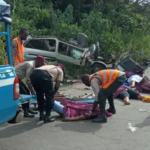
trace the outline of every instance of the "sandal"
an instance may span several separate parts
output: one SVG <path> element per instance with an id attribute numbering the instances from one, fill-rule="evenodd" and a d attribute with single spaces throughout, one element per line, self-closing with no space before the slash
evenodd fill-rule
<path id="1" fill-rule="evenodd" d="M 142 102 L 150 102 L 150 96 L 146 96 L 143 100 L 142 98 Z"/>

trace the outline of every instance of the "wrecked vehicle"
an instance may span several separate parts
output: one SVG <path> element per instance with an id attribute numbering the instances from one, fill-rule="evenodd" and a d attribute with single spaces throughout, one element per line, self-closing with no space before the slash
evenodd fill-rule
<path id="1" fill-rule="evenodd" d="M 101 57 L 99 55 L 100 48 L 99 47 L 99 43 L 95 44 L 92 44 L 89 48 L 85 48 L 86 46 L 87 41 L 87 37 L 85 34 L 81 33 L 77 35 L 77 40 L 75 40 L 71 38 L 69 41 L 70 42 L 65 42 L 55 37 L 47 37 L 45 36 L 41 37 L 37 37 L 33 38 L 31 37 L 26 40 L 24 44 L 25 50 L 25 60 L 33 60 L 37 55 L 41 55 L 48 61 L 56 61 L 60 63 L 63 63 L 64 65 L 71 64 L 80 66 L 82 63 L 82 66 L 85 66 L 88 62 L 91 66 L 91 72 L 94 72 L 98 70 L 105 69 L 107 68 L 107 66 L 105 62 L 102 60 L 105 60 Z M 89 57 L 93 57 L 92 59 L 88 59 Z"/>
<path id="2" fill-rule="evenodd" d="M 142 53 L 135 53 L 131 54 L 125 53 L 127 54 L 124 54 L 121 56 L 120 57 L 116 62 L 115 64 L 115 68 L 119 69 L 117 70 L 128 71 L 132 72 L 136 74 L 137 74 L 141 73 L 139 74 L 143 74 L 145 70 L 149 67 L 150 63 L 150 59 L 145 55 Z"/>

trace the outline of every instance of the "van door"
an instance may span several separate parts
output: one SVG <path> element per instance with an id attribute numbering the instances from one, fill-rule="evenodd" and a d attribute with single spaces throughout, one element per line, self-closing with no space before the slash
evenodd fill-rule
<path id="1" fill-rule="evenodd" d="M 13 85 L 14 87 L 14 82 L 16 75 L 13 67 L 4 66 L 0 66 L 0 124 L 5 122 L 14 117 L 17 111 L 19 102 L 18 100 L 14 100 L 14 96 L 13 92 L 14 88 Z"/>
<path id="2" fill-rule="evenodd" d="M 80 65 L 81 59 L 82 53 L 83 55 L 83 50 L 79 48 L 63 42 L 59 42 L 58 47 L 58 52 L 56 56 L 56 57 L 58 61 L 63 63 L 65 64 L 69 64 Z"/>

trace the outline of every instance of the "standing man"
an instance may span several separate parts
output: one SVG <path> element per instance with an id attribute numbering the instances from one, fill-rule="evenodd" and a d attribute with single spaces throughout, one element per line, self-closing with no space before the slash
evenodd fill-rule
<path id="1" fill-rule="evenodd" d="M 97 118 L 92 120 L 94 122 L 106 123 L 107 121 L 107 117 L 106 119 L 105 112 L 106 100 L 108 97 L 108 100 L 110 107 L 107 111 L 112 113 L 115 114 L 116 112 L 114 104 L 113 95 L 114 92 L 126 81 L 126 77 L 124 72 L 119 71 L 117 70 L 110 69 L 106 70 L 103 70 L 99 71 L 94 74 L 90 75 L 86 75 L 82 76 L 82 81 L 86 86 L 90 86 L 92 87 L 95 94 L 95 102 L 94 102 L 92 110 L 89 113 L 89 115 L 93 115 L 92 114 L 95 110 L 98 104 L 99 104 L 100 110 L 100 117 Z"/>
<path id="2" fill-rule="evenodd" d="M 51 110 L 53 109 L 54 103 L 54 96 L 57 91 L 58 91 L 60 84 L 63 80 L 64 72 L 65 74 L 65 69 L 63 65 L 59 64 L 57 65 L 59 66 L 49 65 L 43 66 L 35 69 L 31 75 L 30 78 L 31 78 L 31 82 L 36 92 L 38 105 L 39 106 L 40 116 L 39 121 L 44 120 L 44 123 L 52 122 L 56 120 L 53 118 L 51 118 Z M 44 114 L 44 105 L 46 101 L 46 114 Z M 53 82 L 55 82 L 55 85 L 53 89 L 53 86 Z"/>
<path id="3" fill-rule="evenodd" d="M 30 81 L 30 76 L 31 72 L 35 69 L 34 68 L 40 67 L 44 65 L 45 65 L 45 61 L 44 57 L 40 56 L 37 56 L 35 60 L 36 61 L 26 61 L 22 63 L 21 63 L 17 66 L 15 67 L 15 71 L 17 75 L 19 80 L 19 84 L 20 94 L 23 94 L 30 95 L 30 93 L 33 95 L 35 95 L 35 93 Z M 22 104 L 22 105 L 24 112 L 24 117 L 28 117 L 30 118 L 34 117 L 35 116 L 33 115 L 38 113 L 33 111 L 29 109 L 29 103 L 24 103 L 26 104 Z M 26 81 L 27 87 L 22 81 L 25 77 Z"/>
<path id="4" fill-rule="evenodd" d="M 21 28 L 19 32 L 19 36 L 14 39 L 13 38 L 12 45 L 12 52 L 13 62 L 13 66 L 17 66 L 19 64 L 24 62 L 24 51 L 23 40 L 24 42 L 27 38 L 29 34 L 28 30 L 25 28 Z M 6 64 L 8 64 L 8 60 L 6 60 Z"/>

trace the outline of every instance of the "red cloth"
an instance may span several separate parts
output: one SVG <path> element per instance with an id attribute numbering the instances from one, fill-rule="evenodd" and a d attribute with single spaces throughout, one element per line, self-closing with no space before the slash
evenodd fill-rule
<path id="1" fill-rule="evenodd" d="M 92 110 L 93 104 L 89 104 L 75 101 L 64 100 L 63 99 L 61 103 L 64 107 L 63 111 L 64 115 L 67 114 L 67 117 L 75 117 L 79 116 L 84 115 L 90 111 Z M 100 115 L 100 111 L 99 107 L 97 107 L 93 115 L 93 117 L 99 117 Z M 107 111 L 106 112 L 106 116 L 109 117 L 113 115 Z"/>
<path id="2" fill-rule="evenodd" d="M 59 66 L 62 70 L 65 74 L 65 68 L 63 64 L 58 63 L 57 66 Z"/>
<path id="3" fill-rule="evenodd" d="M 45 60 L 46 59 L 42 56 L 37 56 L 36 59 L 37 60 L 35 61 L 42 62 L 42 65 L 46 65 Z"/>

